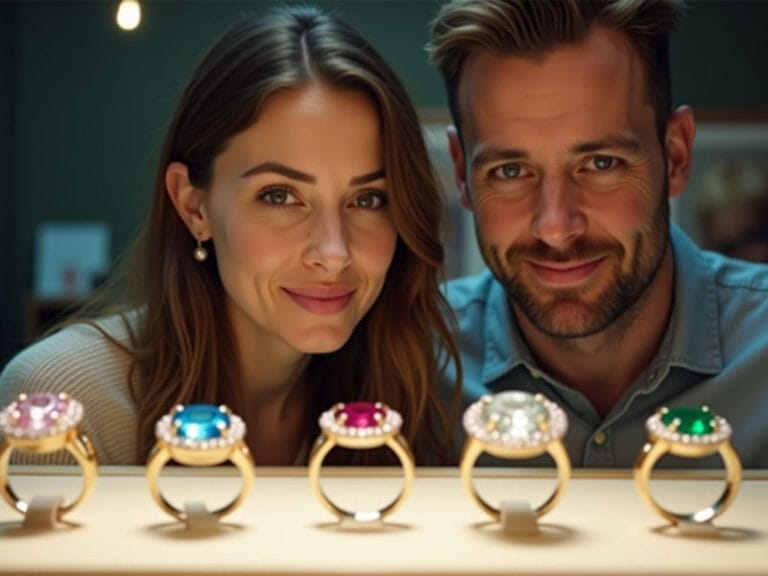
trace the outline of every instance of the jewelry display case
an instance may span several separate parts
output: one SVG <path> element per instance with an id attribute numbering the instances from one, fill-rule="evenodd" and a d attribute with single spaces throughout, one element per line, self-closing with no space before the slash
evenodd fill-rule
<path id="1" fill-rule="evenodd" d="M 467 575 L 506 574 L 543 575 L 568 574 L 768 575 L 768 471 L 745 471 L 738 498 L 709 531 L 689 532 L 672 527 L 646 507 L 636 490 L 630 471 L 576 470 L 560 503 L 538 522 L 537 533 L 512 534 L 488 518 L 465 494 L 457 469 L 417 468 L 409 499 L 384 523 L 362 527 L 340 523 L 315 499 L 304 468 L 258 468 L 252 490 L 241 507 L 208 530 L 189 530 L 183 522 L 173 521 L 151 499 L 143 467 L 101 467 L 91 498 L 50 529 L 24 525 L 22 515 L 4 503 L 0 507 L 0 574 L 323 574 L 436 574 Z M 403 485 L 400 468 L 324 468 L 321 479 L 324 489 L 343 505 L 374 507 L 389 500 Z M 239 491 L 240 479 L 234 467 L 203 469 L 168 467 L 159 479 L 164 495 L 177 502 L 200 500 L 213 508 Z M 551 492 L 555 479 L 553 470 L 479 468 L 475 470 L 475 486 L 489 499 L 536 501 Z M 671 508 L 692 509 L 708 504 L 722 490 L 723 470 L 700 472 L 657 471 L 650 482 L 656 496 Z M 70 495 L 80 490 L 80 470 L 75 467 L 10 466 L 9 482 L 19 495 Z"/>

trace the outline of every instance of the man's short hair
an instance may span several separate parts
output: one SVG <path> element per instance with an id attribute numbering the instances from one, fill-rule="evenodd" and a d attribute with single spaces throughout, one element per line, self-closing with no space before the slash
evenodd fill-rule
<path id="1" fill-rule="evenodd" d="M 531 58 L 542 57 L 557 48 L 579 42 L 596 26 L 600 25 L 624 33 L 636 50 L 644 66 L 650 98 L 654 107 L 659 137 L 663 143 L 667 121 L 672 111 L 669 47 L 669 35 L 676 28 L 683 0 L 452 0 L 442 7 L 432 25 L 432 39 L 429 47 L 431 61 L 439 67 L 445 81 L 450 112 L 461 135 L 461 119 L 458 100 L 458 89 L 463 65 L 467 57 L 479 51 L 487 51 L 498 54 Z"/>

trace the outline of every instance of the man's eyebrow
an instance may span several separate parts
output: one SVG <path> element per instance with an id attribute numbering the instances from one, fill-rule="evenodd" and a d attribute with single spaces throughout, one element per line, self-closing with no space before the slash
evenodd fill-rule
<path id="1" fill-rule="evenodd" d="M 280 174 L 288 178 L 312 184 L 316 184 L 317 180 L 315 176 L 295 169 L 277 162 L 265 162 L 252 167 L 241 174 L 241 178 L 246 178 L 259 174 L 269 172 Z M 381 179 L 385 177 L 384 169 L 380 169 L 372 172 L 351 178 L 350 185 L 355 186 L 361 185 Z"/>
<path id="2" fill-rule="evenodd" d="M 579 154 L 590 153 L 608 149 L 619 149 L 631 152 L 638 152 L 642 150 L 643 146 L 639 139 L 631 136 L 621 135 L 610 135 L 606 137 L 592 141 L 585 142 L 572 147 L 571 152 Z M 474 157 L 471 163 L 473 170 L 489 163 L 504 161 L 511 161 L 528 159 L 530 155 L 524 150 L 511 148 L 489 148 L 481 152 Z"/>
<path id="3" fill-rule="evenodd" d="M 501 149 L 493 148 L 483 150 L 472 159 L 471 164 L 472 170 L 476 170 L 480 167 L 489 163 L 501 161 L 509 161 L 525 159 L 529 157 L 528 153 L 522 150 L 506 148 Z"/>
<path id="4" fill-rule="evenodd" d="M 602 139 L 586 142 L 576 145 L 572 149 L 573 152 L 579 154 L 590 153 L 608 149 L 616 149 L 625 150 L 629 152 L 637 152 L 642 151 L 643 147 L 639 139 L 630 136 L 620 135 L 611 135 Z"/>
<path id="5" fill-rule="evenodd" d="M 252 167 L 241 174 L 241 178 L 244 178 L 267 172 L 271 172 L 279 174 L 291 179 L 297 180 L 303 182 L 315 184 L 317 179 L 311 175 L 276 162 L 265 162 Z"/>

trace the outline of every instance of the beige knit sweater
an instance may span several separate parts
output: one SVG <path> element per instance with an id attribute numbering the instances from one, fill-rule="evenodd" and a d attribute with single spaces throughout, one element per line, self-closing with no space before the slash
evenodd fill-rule
<path id="1" fill-rule="evenodd" d="M 138 460 L 136 452 L 136 432 L 137 422 L 136 407 L 130 395 L 128 377 L 131 359 L 128 354 L 106 338 L 95 328 L 86 324 L 75 324 L 41 340 L 22 351 L 7 364 L 0 375 L 0 408 L 5 407 L 22 392 L 42 391 L 51 392 L 67 392 L 84 405 L 82 429 L 94 446 L 100 464 L 117 465 L 144 464 Z M 65 450 L 49 454 L 32 456 L 14 451 L 12 463 L 70 464 L 75 462 Z M 114 316 L 98 322 L 101 327 L 120 342 L 130 343 L 129 329 L 122 317 Z"/>

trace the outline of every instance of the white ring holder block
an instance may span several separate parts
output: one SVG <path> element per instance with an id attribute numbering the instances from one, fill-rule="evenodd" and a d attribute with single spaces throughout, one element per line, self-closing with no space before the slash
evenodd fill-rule
<path id="1" fill-rule="evenodd" d="M 64 496 L 59 496 L 37 495 L 31 498 L 24 513 L 24 517 L 23 526 L 31 528 L 53 528 L 58 520 L 58 513 L 64 501 Z"/>
<path id="2" fill-rule="evenodd" d="M 678 531 L 681 535 L 690 536 L 715 536 L 718 532 L 718 530 L 711 521 L 707 522 L 701 522 L 679 521 L 676 525 Z"/>
<path id="3" fill-rule="evenodd" d="M 506 535 L 534 535 L 539 532 L 537 518 L 531 505 L 528 501 L 518 500 L 502 500 L 499 507 L 500 513 L 500 519 L 503 531 Z"/>
<path id="4" fill-rule="evenodd" d="M 209 511 L 204 503 L 199 501 L 184 502 L 184 516 L 187 530 L 194 531 L 208 531 L 215 530 L 219 525 L 219 516 Z"/>

